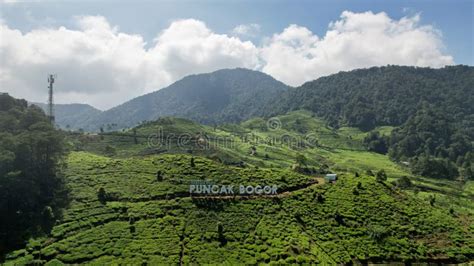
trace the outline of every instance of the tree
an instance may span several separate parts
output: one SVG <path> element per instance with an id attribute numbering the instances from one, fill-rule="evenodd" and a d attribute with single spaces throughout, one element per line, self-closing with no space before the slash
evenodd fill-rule
<path id="1" fill-rule="evenodd" d="M 334 218 L 339 225 L 343 225 L 345 224 L 343 216 L 341 215 L 337 212 L 336 212 L 334 216 Z"/>
<path id="2" fill-rule="evenodd" d="M 405 176 L 400 177 L 397 181 L 397 185 L 402 188 L 408 188 L 412 186 L 412 183 L 409 177 Z"/>
<path id="3" fill-rule="evenodd" d="M 217 228 L 218 236 L 219 241 L 221 246 L 224 246 L 225 245 L 227 241 L 224 234 L 224 229 L 222 223 L 218 222 Z"/>
<path id="4" fill-rule="evenodd" d="M 114 156 L 116 155 L 116 151 L 115 147 L 111 146 L 112 145 L 107 145 L 104 150 L 104 153 L 108 156 Z"/>
<path id="5" fill-rule="evenodd" d="M 255 146 L 251 146 L 250 150 L 250 154 L 256 156 L 257 154 L 257 148 Z"/>
<path id="6" fill-rule="evenodd" d="M 414 160 L 412 168 L 413 173 L 434 178 L 446 178 L 453 179 L 459 175 L 458 169 L 455 164 L 447 159 L 436 158 L 429 156 L 419 156 Z"/>
<path id="7" fill-rule="evenodd" d="M 434 205 L 436 201 L 436 200 L 435 196 L 431 195 L 429 198 L 429 203 L 431 206 L 435 206 Z"/>
<path id="8" fill-rule="evenodd" d="M 371 151 L 378 153 L 385 154 L 388 152 L 389 138 L 385 136 L 381 136 L 378 131 L 374 131 L 370 133 L 364 138 L 363 142 L 367 147 L 368 150 Z"/>
<path id="9" fill-rule="evenodd" d="M 325 199 L 323 195 L 321 194 L 317 194 L 317 201 L 320 203 L 324 203 Z"/>
<path id="10" fill-rule="evenodd" d="M 355 195 L 359 195 L 359 192 L 357 187 L 355 187 L 352 189 L 352 193 Z"/>
<path id="11" fill-rule="evenodd" d="M 159 171 L 157 171 L 156 177 L 158 182 L 159 182 L 163 181 L 163 177 L 162 172 L 160 169 Z"/>
<path id="12" fill-rule="evenodd" d="M 376 175 L 376 181 L 382 183 L 386 181 L 387 180 L 387 176 L 384 170 L 382 169 L 378 171 Z"/>
<path id="13" fill-rule="evenodd" d="M 42 216 L 42 225 L 41 223 L 42 228 L 47 230 L 48 232 L 52 228 L 55 222 L 55 215 L 53 210 L 52 207 L 48 206 L 47 206 L 43 209 Z"/>
<path id="14" fill-rule="evenodd" d="M 302 154 L 298 154 L 295 159 L 295 160 L 298 165 L 306 165 L 307 161 L 306 157 Z"/>
<path id="15" fill-rule="evenodd" d="M 138 144 L 138 141 L 136 128 L 133 129 L 133 134 L 134 144 Z"/>
<path id="16" fill-rule="evenodd" d="M 97 195 L 99 201 L 103 204 L 105 204 L 107 199 L 107 194 L 104 188 L 102 187 L 101 186 L 98 190 Z"/>

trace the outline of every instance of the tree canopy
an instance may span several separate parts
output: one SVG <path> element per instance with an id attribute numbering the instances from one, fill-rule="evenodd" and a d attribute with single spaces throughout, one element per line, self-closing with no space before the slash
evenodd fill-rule
<path id="1" fill-rule="evenodd" d="M 60 213 L 60 207 L 66 203 L 67 195 L 60 172 L 60 163 L 64 152 L 63 135 L 51 125 L 48 118 L 40 108 L 35 106 L 29 106 L 25 100 L 17 100 L 6 94 L 0 94 L 0 218 L 0 255 L 9 249 L 17 247 L 22 244 L 24 240 L 33 235 L 41 234 L 48 231 Z"/>

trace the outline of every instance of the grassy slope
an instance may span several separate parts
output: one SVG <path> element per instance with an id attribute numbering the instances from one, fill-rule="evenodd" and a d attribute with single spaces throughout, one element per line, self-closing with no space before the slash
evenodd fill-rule
<path id="1" fill-rule="evenodd" d="M 210 149 L 197 149 L 193 143 L 179 146 L 174 143 L 167 147 L 148 147 L 147 138 L 139 138 L 136 145 L 130 137 L 105 136 L 102 141 L 97 137 L 83 141 L 82 149 L 100 153 L 105 143 L 116 146 L 118 153 L 115 159 L 84 152 L 74 152 L 69 156 L 66 174 L 73 201 L 65 213 L 63 220 L 53 228 L 51 237 L 31 240 L 27 248 L 10 254 L 8 263 L 31 263 L 34 259 L 43 262 L 56 259 L 66 263 L 106 264 L 113 262 L 136 264 L 143 262 L 171 264 L 188 263 L 263 263 L 272 261 L 289 262 L 316 261 L 322 263 L 348 262 L 352 260 L 373 261 L 389 260 L 472 259 L 474 251 L 474 233 L 472 197 L 474 190 L 472 181 L 464 185 L 451 181 L 412 177 L 417 186 L 432 188 L 418 193 L 411 190 L 401 191 L 385 184 L 375 182 L 373 177 L 364 176 L 365 170 L 385 169 L 390 179 L 410 174 L 385 156 L 363 151 L 360 142 L 365 133 L 352 128 L 343 128 L 337 131 L 325 127 L 323 123 L 306 112 L 296 112 L 280 117 L 281 129 L 274 130 L 266 129 L 266 121 L 255 119 L 239 125 L 230 125 L 216 129 L 198 125 L 182 120 L 145 126 L 137 129 L 137 135 L 147 136 L 157 131 L 157 127 L 162 127 L 165 133 L 205 133 L 211 137 L 227 137 L 236 141 L 231 145 L 216 144 Z M 284 194 L 280 197 L 240 200 L 214 200 L 192 199 L 186 193 L 189 180 L 204 178 L 221 183 L 278 183 L 282 188 L 309 183 L 312 178 L 288 171 L 297 154 L 304 154 L 312 166 L 318 167 L 324 164 L 343 176 L 336 184 L 317 184 Z M 238 141 L 243 132 L 264 138 L 279 138 L 283 134 L 302 139 L 303 146 L 271 145 L 262 143 Z M 248 164 L 246 168 L 232 167 L 200 156 L 219 157 L 226 162 L 243 160 Z M 98 201 L 96 192 L 100 186 L 115 197 L 104 205 Z M 167 154 L 142 156 L 144 150 L 164 152 Z M 158 182 L 155 176 L 158 169 L 164 173 L 164 181 Z M 194 154 L 196 167 L 190 167 L 190 158 L 189 149 Z M 257 156 L 249 155 L 250 146 L 257 146 Z M 436 203 L 431 207 L 428 197 L 436 194 Z M 337 213 L 342 220 L 341 225 L 334 219 Z M 362 174 L 360 178 L 353 177 L 354 170 Z M 316 200 L 318 194 L 323 195 L 324 202 Z M 318 142 L 305 138 L 309 133 Z M 450 206 L 455 210 L 454 214 L 449 213 Z M 219 236 L 219 224 L 224 230 Z M 298 118 L 299 126 L 293 125 Z"/>

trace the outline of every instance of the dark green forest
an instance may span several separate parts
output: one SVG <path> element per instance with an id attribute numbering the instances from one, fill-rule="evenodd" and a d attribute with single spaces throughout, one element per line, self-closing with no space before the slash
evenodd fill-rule
<path id="1" fill-rule="evenodd" d="M 474 130 L 473 120 L 474 110 L 474 67 L 458 65 L 460 66 L 450 66 L 440 69 L 397 66 L 376 67 L 339 73 L 308 82 L 297 88 L 288 91 L 282 95 L 277 103 L 273 103 L 266 108 L 267 115 L 273 115 L 299 109 L 308 109 L 325 119 L 331 125 L 337 127 L 344 125 L 352 126 L 367 130 L 370 130 L 377 126 L 401 126 L 419 110 L 424 102 L 428 103 L 452 117 L 457 123 Z"/>
<path id="2" fill-rule="evenodd" d="M 7 250 L 20 247 L 28 237 L 40 235 L 49 231 L 55 222 L 60 216 L 60 209 L 67 203 L 67 191 L 60 173 L 60 165 L 61 159 L 64 154 L 63 135 L 51 125 L 48 118 L 41 109 L 35 106 L 28 106 L 26 101 L 14 99 L 7 94 L 0 94 L 0 212 L 1 216 L 0 223 L 0 255 Z"/>

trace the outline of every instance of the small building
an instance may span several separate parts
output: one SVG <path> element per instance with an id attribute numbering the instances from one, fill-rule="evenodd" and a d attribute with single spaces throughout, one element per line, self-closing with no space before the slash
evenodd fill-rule
<path id="1" fill-rule="evenodd" d="M 337 179 L 337 174 L 326 174 L 325 179 L 326 182 L 335 182 Z"/>

